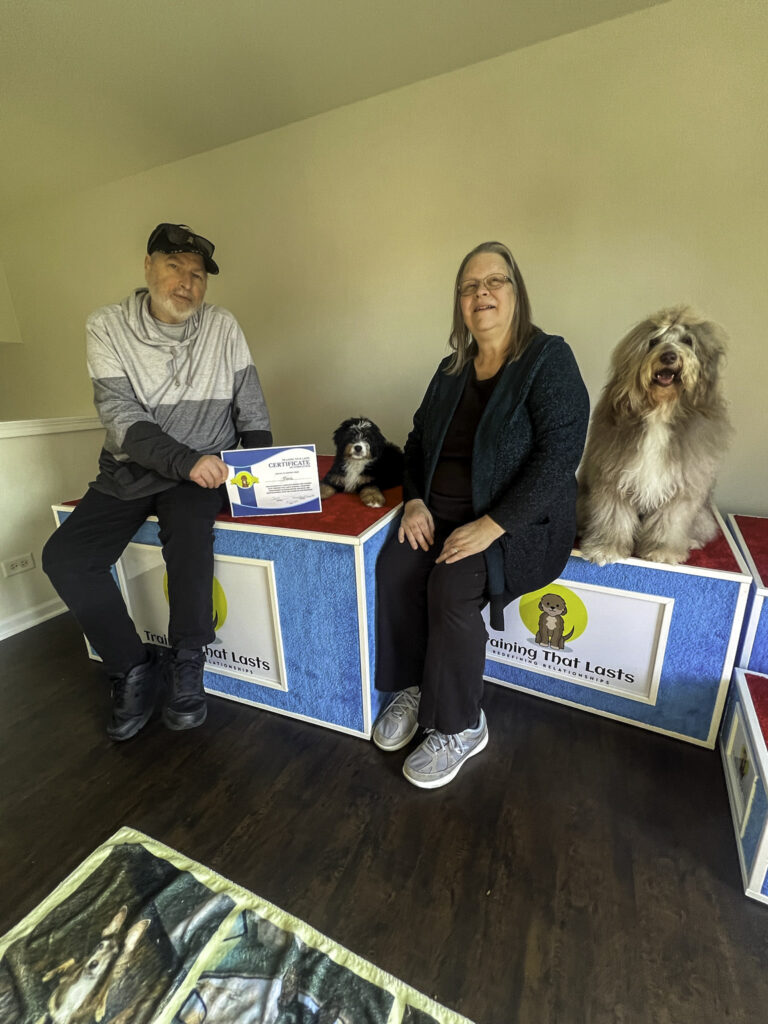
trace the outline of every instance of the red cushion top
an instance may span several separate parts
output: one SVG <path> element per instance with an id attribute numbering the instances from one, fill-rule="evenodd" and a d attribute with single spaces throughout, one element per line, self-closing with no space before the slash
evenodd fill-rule
<path id="1" fill-rule="evenodd" d="M 754 706 L 763 737 L 768 737 L 768 677 L 751 673 L 745 673 L 745 678 Z"/>
<path id="2" fill-rule="evenodd" d="M 732 550 L 728 538 L 719 527 L 715 538 L 703 548 L 691 552 L 685 565 L 709 569 L 739 573 L 743 572 Z"/>
<path id="3" fill-rule="evenodd" d="M 768 518 L 764 517 L 736 515 L 734 517 L 764 586 L 768 578 Z"/>
<path id="4" fill-rule="evenodd" d="M 384 492 L 386 506 L 377 509 L 364 506 L 356 494 L 338 494 L 324 501 L 321 513 L 248 517 L 233 517 L 228 513 L 219 513 L 216 521 L 240 524 L 356 537 L 364 532 L 402 501 L 402 488 L 396 487 Z M 741 571 L 723 531 L 719 530 L 717 536 L 703 549 L 692 552 L 686 564 L 700 568 L 734 572 Z M 333 455 L 317 455 L 319 475 L 321 479 L 332 465 Z M 77 500 L 62 502 L 67 505 L 77 505 Z M 768 527 L 765 540 L 768 546 Z M 768 520 L 757 520 L 767 525 Z"/>

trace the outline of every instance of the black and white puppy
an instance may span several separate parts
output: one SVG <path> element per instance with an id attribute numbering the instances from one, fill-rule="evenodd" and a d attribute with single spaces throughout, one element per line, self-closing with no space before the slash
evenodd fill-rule
<path id="1" fill-rule="evenodd" d="M 363 504 L 372 507 L 385 506 L 385 499 L 382 490 L 402 484 L 403 471 L 403 454 L 400 448 L 385 439 L 379 428 L 367 418 L 349 418 L 341 423 L 332 436 L 337 450 L 333 464 L 321 482 L 320 494 L 324 500 L 339 492 L 358 493 Z"/>

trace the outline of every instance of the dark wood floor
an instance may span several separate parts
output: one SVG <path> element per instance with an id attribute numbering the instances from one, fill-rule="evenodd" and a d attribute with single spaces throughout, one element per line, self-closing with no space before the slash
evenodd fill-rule
<path id="1" fill-rule="evenodd" d="M 102 731 L 108 697 L 99 666 L 88 661 L 75 623 L 67 614 L 1 643 L 0 657 L 0 935 L 22 917 L 89 853 L 123 824 L 137 828 L 281 906 L 393 974 L 481 1024 L 755 1024 L 768 1018 L 768 907 L 744 898 L 719 754 L 488 684 L 485 704 L 491 735 L 489 746 L 448 788 L 431 793 L 413 789 L 400 774 L 403 754 L 384 755 L 368 742 L 215 698 L 204 728 L 173 734 L 154 721 L 135 741 L 113 745 Z"/>

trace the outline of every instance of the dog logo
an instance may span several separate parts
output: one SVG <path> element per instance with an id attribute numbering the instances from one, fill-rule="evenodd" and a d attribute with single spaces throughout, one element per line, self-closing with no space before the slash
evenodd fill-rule
<path id="1" fill-rule="evenodd" d="M 576 639 L 583 634 L 587 626 L 588 614 L 584 603 L 576 593 L 561 585 L 555 584 L 522 596 L 519 603 L 519 613 L 521 619 L 535 641 L 539 646 L 562 650 L 567 640 Z"/>
<path id="2" fill-rule="evenodd" d="M 546 593 L 540 600 L 538 606 L 541 612 L 538 623 L 538 630 L 534 641 L 541 646 L 547 646 L 557 649 L 564 649 L 565 641 L 571 639 L 575 630 L 575 626 L 565 635 L 564 630 L 564 617 L 568 611 L 566 603 L 559 595 L 552 593 Z"/>

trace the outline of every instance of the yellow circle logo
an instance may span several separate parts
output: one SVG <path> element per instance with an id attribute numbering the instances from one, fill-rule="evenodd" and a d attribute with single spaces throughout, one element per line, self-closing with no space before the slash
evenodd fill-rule
<path id="1" fill-rule="evenodd" d="M 588 613 L 583 601 L 572 591 L 558 583 L 521 596 L 519 604 L 519 612 L 521 620 L 534 638 L 539 631 L 540 617 L 547 612 L 549 618 L 558 616 L 562 618 L 563 636 L 571 640 L 576 639 L 585 631 L 588 621 Z"/>
<path id="2" fill-rule="evenodd" d="M 217 578 L 214 575 L 212 591 L 213 611 L 213 618 L 212 622 L 214 630 L 222 628 L 227 617 L 227 602 L 225 593 Z M 169 602 L 168 580 L 167 571 L 163 577 L 163 590 L 166 601 Z"/>
<path id="3" fill-rule="evenodd" d="M 214 631 L 222 628 L 227 617 L 227 602 L 224 590 L 216 577 L 214 577 L 212 594 L 213 600 L 213 625 Z"/>

